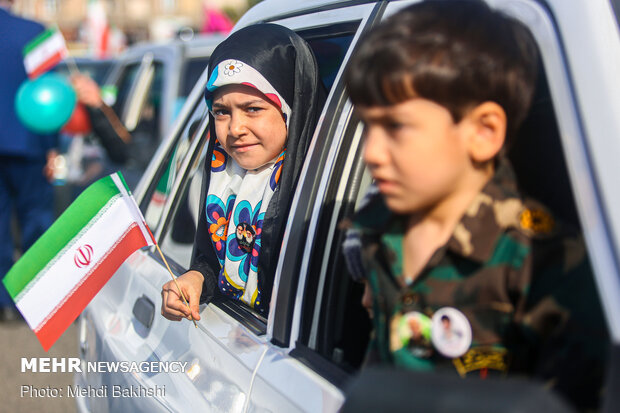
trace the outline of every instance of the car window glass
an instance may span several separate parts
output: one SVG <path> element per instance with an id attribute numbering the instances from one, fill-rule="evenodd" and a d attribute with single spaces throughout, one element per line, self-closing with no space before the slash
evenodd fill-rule
<path id="1" fill-rule="evenodd" d="M 619 26 L 620 28 L 620 0 L 611 0 L 612 8 L 614 12 L 616 18 L 616 22 Z"/>
<path id="2" fill-rule="evenodd" d="M 189 95 L 203 71 L 205 70 L 208 64 L 209 57 L 201 57 L 189 59 L 186 63 L 181 77 L 181 84 L 179 94 L 179 96 L 185 98 Z"/>
<path id="3" fill-rule="evenodd" d="M 353 38 L 353 33 L 335 37 L 327 38 L 308 39 L 308 42 L 312 49 L 316 57 L 322 82 L 327 90 L 331 89 L 343 59 Z"/>
<path id="4" fill-rule="evenodd" d="M 172 219 L 161 244 L 161 248 L 166 255 L 171 258 L 185 269 L 189 268 L 200 207 L 200 201 L 202 181 L 206 151 L 206 143 L 209 139 L 204 139 L 202 144 L 196 149 L 200 152 L 200 156 L 189 167 L 190 169 L 184 182 L 183 187 L 180 192 L 180 198 L 172 212 Z"/>
<path id="5" fill-rule="evenodd" d="M 340 69 L 345 55 L 348 50 L 359 25 L 359 22 L 347 22 L 326 27 L 302 30 L 298 31 L 299 35 L 306 40 L 314 52 L 317 62 L 321 79 L 326 91 L 330 90 Z"/>
<path id="6" fill-rule="evenodd" d="M 157 146 L 161 137 L 160 122 L 162 106 L 163 84 L 163 66 L 161 62 L 153 62 L 152 66 L 154 71 L 153 77 L 143 102 L 137 102 L 141 105 L 139 113 L 137 123 L 131 132 L 134 139 L 140 139 L 147 140 L 149 144 Z M 154 153 L 154 149 L 150 154 Z"/>
<path id="7" fill-rule="evenodd" d="M 120 75 L 118 83 L 117 82 L 116 99 L 113 108 L 117 114 L 122 114 L 124 111 L 127 99 L 131 90 L 132 86 L 135 81 L 137 75 L 140 68 L 140 63 L 135 63 L 129 65 L 124 68 L 122 74 Z"/>
<path id="8" fill-rule="evenodd" d="M 185 65 L 182 70 L 182 73 L 180 77 L 179 94 L 174 103 L 172 110 L 172 115 L 171 120 L 175 120 L 200 76 L 206 68 L 208 64 L 209 57 L 202 56 L 197 58 L 192 58 L 186 61 Z"/>
<path id="9" fill-rule="evenodd" d="M 196 137 L 200 122 L 206 115 L 206 104 L 202 98 L 199 104 L 194 111 L 185 125 L 180 137 L 169 154 L 165 159 L 160 166 L 160 174 L 155 175 L 160 177 L 151 183 L 152 188 L 150 192 L 152 194 L 144 212 L 145 219 L 150 228 L 155 229 L 158 225 L 160 220 L 164 205 L 178 177 L 178 173 L 182 163 L 192 142 Z"/>

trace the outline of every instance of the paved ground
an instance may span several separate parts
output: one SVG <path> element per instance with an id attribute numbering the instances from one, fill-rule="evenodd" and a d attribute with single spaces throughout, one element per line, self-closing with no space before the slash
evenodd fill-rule
<path id="1" fill-rule="evenodd" d="M 77 330 L 75 322 L 71 326 L 47 353 L 42 348 L 35 335 L 25 322 L 0 323 L 0 412 L 18 413 L 22 412 L 69 413 L 76 411 L 74 398 L 53 398 L 49 397 L 37 398 L 25 396 L 21 397 L 22 385 L 29 385 L 39 389 L 49 386 L 66 389 L 73 381 L 72 373 L 21 373 L 21 358 L 44 357 L 78 357 L 78 345 Z"/>

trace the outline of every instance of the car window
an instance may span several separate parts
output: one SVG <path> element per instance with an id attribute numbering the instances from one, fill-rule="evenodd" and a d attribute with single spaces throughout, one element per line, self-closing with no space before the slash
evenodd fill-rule
<path id="1" fill-rule="evenodd" d="M 197 165 L 196 169 L 190 171 L 188 180 L 183 182 L 184 187 L 179 191 L 180 197 L 175 202 L 175 207 L 172 212 L 172 219 L 165 231 L 162 243 L 162 250 L 184 268 L 189 267 L 193 245 L 193 241 L 198 215 L 202 175 L 202 166 Z M 322 81 L 327 91 L 332 87 L 345 55 L 347 52 L 359 23 L 355 23 L 302 31 L 298 33 L 309 42 L 316 55 Z M 244 304 L 233 300 L 221 300 L 216 304 L 258 334 L 265 333 L 266 319 Z M 200 165 L 205 162 L 201 158 Z"/>
<path id="2" fill-rule="evenodd" d="M 153 62 L 151 66 L 147 70 L 152 72 L 152 78 L 148 79 L 145 86 L 148 89 L 142 98 L 135 101 L 132 98 L 132 104 L 137 104 L 136 110 L 138 111 L 135 125 L 126 125 L 135 139 L 137 135 L 145 135 L 151 141 L 159 142 L 160 136 L 160 122 L 162 106 L 163 86 L 163 64 L 160 62 Z M 140 93 L 140 90 L 135 91 Z"/>
<path id="3" fill-rule="evenodd" d="M 326 90 L 331 89 L 343 59 L 353 38 L 354 33 L 349 33 L 338 36 L 329 38 L 318 38 L 314 39 L 310 38 L 308 42 L 315 54 L 319 68 L 321 78 Z"/>
<path id="4" fill-rule="evenodd" d="M 186 61 L 179 79 L 179 94 L 176 99 L 172 108 L 172 120 L 176 119 L 184 104 L 200 76 L 206 68 L 208 64 L 209 57 L 203 56 L 195 58 L 191 58 Z"/>
<path id="5" fill-rule="evenodd" d="M 140 68 L 140 63 L 135 63 L 126 66 L 123 70 L 122 74 L 119 76 L 119 80 L 117 84 L 116 91 L 115 101 L 112 106 L 116 113 L 120 114 L 124 113 L 126 102 L 130 92 Z"/>
<path id="6" fill-rule="evenodd" d="M 205 70 L 208 64 L 209 57 L 201 57 L 197 58 L 192 58 L 187 60 L 183 69 L 182 68 L 181 82 L 179 94 L 180 97 L 187 98 L 192 90 L 203 71 Z"/>
<path id="7" fill-rule="evenodd" d="M 196 149 L 199 154 L 197 158 L 190 164 L 188 172 L 179 191 L 180 196 L 171 212 L 172 218 L 170 224 L 167 228 L 161 245 L 162 251 L 179 265 L 185 269 L 189 268 L 200 207 L 200 200 L 206 150 L 207 137 Z"/>
<path id="8" fill-rule="evenodd" d="M 619 26 L 620 28 L 620 0 L 611 0 L 612 8 L 614 12 L 616 18 L 616 22 Z"/>
<path id="9" fill-rule="evenodd" d="M 145 219 L 150 228 L 154 230 L 159 224 L 164 206 L 174 185 L 179 177 L 178 173 L 185 157 L 194 139 L 197 138 L 198 128 L 201 121 L 206 117 L 207 111 L 204 99 L 200 99 L 196 108 L 188 119 L 178 140 L 160 166 L 154 180 L 150 183 L 150 189 L 147 193 L 151 194 L 148 202 L 145 207 L 144 211 Z"/>
<path id="10" fill-rule="evenodd" d="M 360 22 L 348 22 L 326 27 L 302 30 L 297 33 L 306 40 L 312 49 L 315 55 L 319 69 L 321 79 L 326 91 L 331 89 L 341 66 L 345 55 L 349 48 Z"/>

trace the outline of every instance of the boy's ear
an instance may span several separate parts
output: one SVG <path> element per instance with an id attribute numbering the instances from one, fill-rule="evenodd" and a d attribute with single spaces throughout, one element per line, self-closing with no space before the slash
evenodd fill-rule
<path id="1" fill-rule="evenodd" d="M 501 106 L 494 102 L 485 102 L 477 106 L 466 115 L 470 128 L 470 136 L 468 142 L 469 154 L 474 162 L 485 162 L 493 159 L 499 152 L 503 146 L 505 140 L 506 130 L 506 116 L 505 112 Z"/>

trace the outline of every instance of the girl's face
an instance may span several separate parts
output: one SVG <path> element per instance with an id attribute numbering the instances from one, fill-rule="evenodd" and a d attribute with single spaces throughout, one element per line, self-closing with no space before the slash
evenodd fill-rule
<path id="1" fill-rule="evenodd" d="M 212 111 L 215 121 L 215 129 L 217 138 L 223 148 L 242 168 L 250 170 L 256 169 L 275 159 L 284 148 L 287 136 L 286 125 L 281 111 L 259 91 L 251 87 L 243 85 L 227 85 L 214 90 Z"/>

